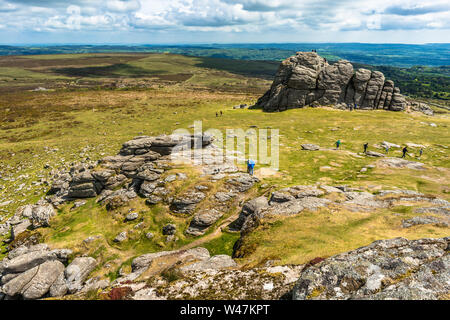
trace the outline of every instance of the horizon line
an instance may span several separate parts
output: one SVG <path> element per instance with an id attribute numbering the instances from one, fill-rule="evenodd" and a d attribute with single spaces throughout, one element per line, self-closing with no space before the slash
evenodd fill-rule
<path id="1" fill-rule="evenodd" d="M 413 43 L 385 42 L 387 43 L 377 42 L 356 42 L 352 41 L 350 42 L 229 42 L 225 43 L 209 42 L 201 42 L 197 43 L 193 42 L 189 43 L 176 42 L 162 43 L 107 43 L 109 42 L 101 43 L 65 43 L 61 42 L 51 43 L 0 43 L 0 46 L 84 46 L 102 46 L 106 45 L 113 46 L 182 46 L 197 45 L 195 46 L 204 45 L 242 45 L 287 44 L 354 44 L 377 45 L 445 45 L 450 44 L 450 42 L 435 42 Z"/>

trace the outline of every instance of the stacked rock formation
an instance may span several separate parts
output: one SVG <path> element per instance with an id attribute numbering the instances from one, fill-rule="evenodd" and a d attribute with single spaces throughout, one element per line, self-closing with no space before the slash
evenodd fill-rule
<path id="1" fill-rule="evenodd" d="M 255 106 L 270 112 L 302 107 L 310 105 L 312 106 L 321 105 L 327 106 L 336 105 L 340 108 L 350 108 L 356 105 L 358 109 L 382 109 L 394 111 L 401 111 L 406 109 L 407 103 L 399 88 L 394 86 L 394 82 L 390 80 L 385 80 L 385 76 L 381 72 L 364 69 L 358 69 L 355 73 L 352 64 L 348 61 L 342 60 L 330 65 L 325 59 L 314 52 L 300 52 L 282 62 L 271 87 L 257 102 Z"/>
<path id="2" fill-rule="evenodd" d="M 155 137 L 140 136 L 124 143 L 118 155 L 105 157 L 99 161 L 100 167 L 92 166 L 88 168 L 84 166 L 75 166 L 70 169 L 70 173 L 64 172 L 53 184 L 47 195 L 51 196 L 49 200 L 54 206 L 70 200 L 96 197 L 100 195 L 101 202 L 106 199 L 119 198 L 125 201 L 129 198 L 136 197 L 135 190 L 147 197 L 157 189 L 157 185 L 153 182 L 157 180 L 165 170 L 163 157 L 171 154 L 172 150 L 181 145 L 199 146 L 203 147 L 212 144 L 212 137 L 207 135 L 199 136 L 190 136 L 163 135 Z M 130 183 L 132 187 L 128 190 L 121 189 L 114 192 L 117 188 Z"/>

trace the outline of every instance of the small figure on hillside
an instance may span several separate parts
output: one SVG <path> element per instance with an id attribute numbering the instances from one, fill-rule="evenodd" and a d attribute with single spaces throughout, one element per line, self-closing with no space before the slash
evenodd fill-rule
<path id="1" fill-rule="evenodd" d="M 403 152 L 402 157 L 403 158 L 405 158 L 407 153 L 408 153 L 407 147 L 405 146 L 402 150 L 402 154 Z"/>
<path id="2" fill-rule="evenodd" d="M 370 145 L 366 142 L 364 145 L 364 153 L 367 153 L 368 145 Z"/>
<path id="3" fill-rule="evenodd" d="M 389 150 L 389 146 L 387 145 L 385 145 L 385 153 L 388 154 Z"/>
<path id="4" fill-rule="evenodd" d="M 336 147 L 338 150 L 341 144 L 341 141 L 339 140 L 337 141 L 336 142 Z"/>
<path id="5" fill-rule="evenodd" d="M 254 173 L 255 161 L 250 159 L 247 162 L 247 172 L 251 175 L 253 176 Z"/>
<path id="6" fill-rule="evenodd" d="M 222 110 L 221 112 L 220 110 L 220 116 L 224 115 L 223 114 Z"/>
<path id="7" fill-rule="evenodd" d="M 349 107 L 350 111 L 353 111 L 354 106 L 351 104 L 349 104 Z"/>
<path id="8" fill-rule="evenodd" d="M 422 147 L 419 151 L 419 156 L 420 158 L 423 154 L 423 149 Z"/>

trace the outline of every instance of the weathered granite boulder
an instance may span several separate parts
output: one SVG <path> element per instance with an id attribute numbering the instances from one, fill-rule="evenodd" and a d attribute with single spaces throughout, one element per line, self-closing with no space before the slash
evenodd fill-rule
<path id="1" fill-rule="evenodd" d="M 259 182 L 259 179 L 246 173 L 234 173 L 229 175 L 229 179 L 226 182 L 227 184 L 233 192 L 245 192 L 251 188 L 257 183 Z"/>
<path id="2" fill-rule="evenodd" d="M 185 193 L 178 196 L 172 201 L 170 208 L 172 211 L 176 213 L 191 214 L 195 211 L 196 205 L 200 202 L 205 199 L 206 195 L 204 193 L 194 190 L 190 190 Z"/>
<path id="3" fill-rule="evenodd" d="M 36 299 L 40 298 L 46 294 L 59 275 L 64 271 L 64 265 L 60 262 L 56 260 L 51 260 L 38 265 L 20 274 L 5 284 L 2 289 L 5 294 L 11 297 L 21 296 L 25 299 Z"/>
<path id="4" fill-rule="evenodd" d="M 72 293 L 81 290 L 82 286 L 89 275 L 94 269 L 98 265 L 95 259 L 91 257 L 78 257 L 73 260 L 71 264 L 68 265 L 64 272 L 66 280 L 67 287 L 69 292 Z"/>
<path id="5" fill-rule="evenodd" d="M 27 205 L 19 208 L 16 213 L 16 216 L 21 216 L 30 220 L 33 228 L 47 227 L 49 226 L 49 222 L 52 217 L 56 215 L 56 213 L 52 205 L 44 202 L 39 202 L 35 205 Z"/>
<path id="6" fill-rule="evenodd" d="M 65 282 L 65 279 L 61 279 L 61 276 L 64 272 L 64 266 L 72 252 L 71 250 L 63 249 L 50 250 L 46 244 L 39 244 L 32 246 L 22 246 L 10 251 L 7 257 L 0 262 L 0 291 L 8 298 L 14 299 L 18 298 L 27 299 L 38 299 L 47 295 L 56 296 L 50 293 L 52 287 L 58 282 Z M 64 295 L 66 291 L 59 290 L 59 296 Z"/>
<path id="7" fill-rule="evenodd" d="M 314 52 L 297 52 L 297 54 L 283 61 L 280 66 L 270 89 L 259 99 L 254 107 L 263 108 L 267 112 L 280 111 L 293 108 L 301 108 L 305 106 L 326 105 L 342 105 L 348 108 L 356 106 L 360 109 L 383 109 L 395 111 L 405 110 L 407 103 L 404 97 L 390 80 L 385 81 L 385 77 L 381 72 L 364 69 L 360 69 L 354 72 L 352 64 L 345 60 L 341 60 L 331 65 L 323 58 Z"/>
<path id="8" fill-rule="evenodd" d="M 401 238 L 377 241 L 367 246 L 345 253 L 339 254 L 307 267 L 303 270 L 293 290 L 293 299 L 297 300 L 314 299 L 368 299 L 372 300 L 397 299 L 404 300 L 415 299 L 420 300 L 445 298 L 450 290 L 450 257 L 448 253 L 450 238 L 410 240 Z"/>
<path id="9" fill-rule="evenodd" d="M 221 218 L 223 216 L 223 212 L 220 211 L 213 208 L 213 209 L 206 210 L 196 213 L 191 221 L 186 233 L 192 235 L 197 236 L 203 234 L 207 228 L 208 228 Z"/>
<path id="10" fill-rule="evenodd" d="M 230 224 L 230 229 L 235 230 L 241 230 L 250 228 L 250 224 L 254 221 L 260 218 L 259 216 L 262 209 L 268 206 L 268 201 L 266 197 L 263 196 L 256 198 L 246 202 L 243 206 L 238 218 Z"/>

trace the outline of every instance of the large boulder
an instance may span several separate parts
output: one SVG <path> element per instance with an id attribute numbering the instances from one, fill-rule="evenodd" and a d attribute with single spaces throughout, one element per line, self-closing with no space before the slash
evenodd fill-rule
<path id="1" fill-rule="evenodd" d="M 61 273 L 64 271 L 64 265 L 60 262 L 56 260 L 51 261 L 47 261 L 22 273 L 5 284 L 2 290 L 9 296 L 14 297 L 20 295 L 26 299 L 38 299 L 45 295 Z"/>
<path id="2" fill-rule="evenodd" d="M 91 257 L 76 257 L 72 262 L 64 271 L 68 290 L 71 293 L 81 290 L 82 286 L 89 275 L 95 268 L 98 265 L 95 259 Z"/>
<path id="3" fill-rule="evenodd" d="M 48 295 L 53 296 L 63 296 L 67 290 L 60 290 L 57 292 L 53 289 L 57 283 L 62 283 L 65 287 L 64 269 L 72 250 L 60 249 L 50 250 L 46 244 L 39 244 L 30 247 L 22 246 L 14 249 L 9 252 L 7 257 L 0 262 L 0 292 L 3 292 L 7 298 L 39 299 Z"/>
<path id="4" fill-rule="evenodd" d="M 400 93 L 400 89 L 394 87 L 394 83 L 390 80 L 386 81 L 382 72 L 360 69 L 355 72 L 351 63 L 345 60 L 341 60 L 331 66 L 325 59 L 314 52 L 297 52 L 297 54 L 283 61 L 280 66 L 271 87 L 257 102 L 255 106 L 270 112 L 275 111 L 281 111 L 293 108 L 301 108 L 308 105 L 341 105 L 345 107 L 357 105 L 357 108 L 366 109 L 386 109 L 394 111 L 406 110 L 407 101 Z"/>
<path id="5" fill-rule="evenodd" d="M 190 223 L 189 227 L 186 231 L 186 233 L 195 236 L 202 235 L 206 230 L 208 228 L 219 220 L 223 216 L 223 212 L 220 211 L 213 208 L 214 209 L 209 209 L 196 213 Z"/>

